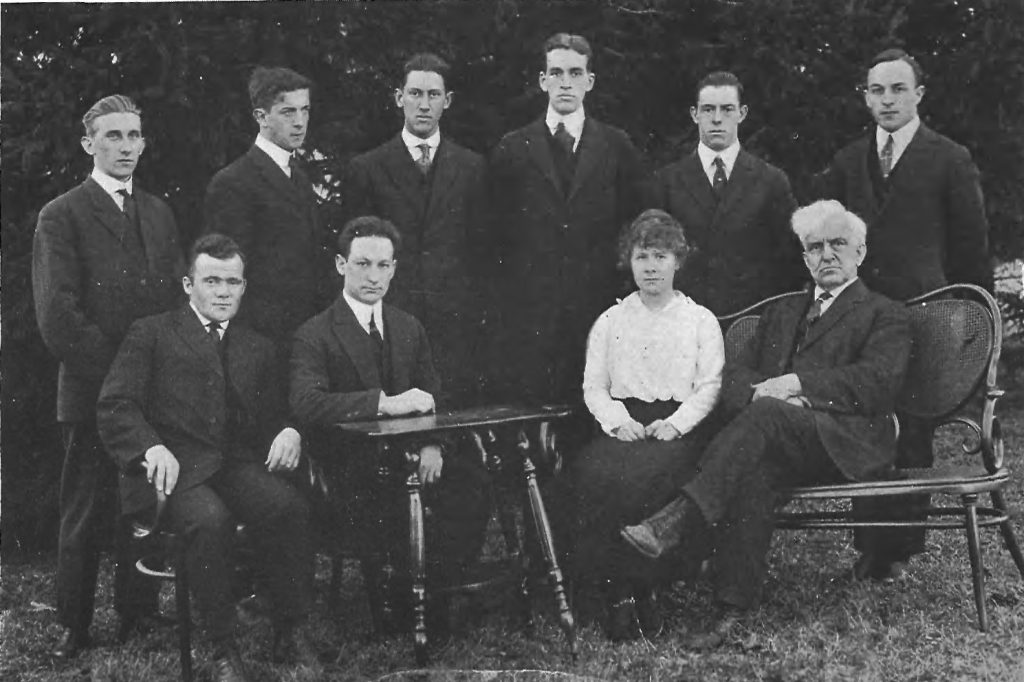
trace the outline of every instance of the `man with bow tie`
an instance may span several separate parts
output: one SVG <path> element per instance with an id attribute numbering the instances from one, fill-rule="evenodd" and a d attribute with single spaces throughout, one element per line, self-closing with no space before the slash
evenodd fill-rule
<path id="1" fill-rule="evenodd" d="M 623 540 L 644 556 L 657 558 L 676 545 L 697 559 L 714 548 L 717 553 L 714 568 L 715 597 L 721 629 L 738 613 L 758 605 L 766 571 L 766 555 L 774 529 L 776 492 L 792 486 L 831 481 L 865 480 L 891 469 L 895 456 L 895 431 L 891 415 L 909 357 L 911 338 L 905 307 L 869 290 L 857 275 L 866 254 L 865 224 L 836 201 L 821 201 L 795 211 L 791 223 L 803 246 L 803 258 L 816 286 L 804 296 L 786 298 L 764 309 L 756 333 L 734 362 L 727 364 L 720 399 L 731 419 L 705 450 L 698 475 L 683 487 L 680 497 L 638 525 L 622 529 Z"/>
<path id="2" fill-rule="evenodd" d="M 83 117 L 82 147 L 93 159 L 93 171 L 83 183 L 46 205 L 40 212 L 34 237 L 32 278 L 37 321 L 45 345 L 60 361 L 57 397 L 57 417 L 65 449 L 60 491 L 60 527 L 57 576 L 57 615 L 66 632 L 54 654 L 69 659 L 91 644 L 89 629 L 92 618 L 100 550 L 107 525 L 116 518 L 116 472 L 105 454 L 96 429 L 96 402 L 103 379 L 130 324 L 138 318 L 172 308 L 180 297 L 177 281 L 184 269 L 177 227 L 171 209 L 158 198 L 141 190 L 134 181 L 134 171 L 145 147 L 139 106 L 123 94 L 100 98 Z M 124 528 L 116 532 L 115 606 L 121 618 L 119 639 L 150 626 L 148 618 L 156 609 L 156 594 L 152 586 L 138 580 L 131 559 L 122 551 L 128 547 Z"/>

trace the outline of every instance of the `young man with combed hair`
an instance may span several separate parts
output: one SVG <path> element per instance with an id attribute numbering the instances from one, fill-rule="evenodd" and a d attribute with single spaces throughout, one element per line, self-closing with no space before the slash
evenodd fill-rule
<path id="1" fill-rule="evenodd" d="M 871 249 L 862 269 L 865 282 L 874 290 L 898 300 L 905 300 L 950 283 L 972 283 L 992 291 L 993 273 L 989 256 L 988 225 L 978 170 L 967 149 L 923 124 L 917 110 L 925 93 L 923 71 L 917 61 L 901 49 L 888 49 L 876 55 L 866 67 L 865 102 L 877 125 L 868 134 L 840 150 L 824 174 L 824 195 L 838 200 L 865 220 Z M 924 551 L 925 529 L 865 529 L 857 531 L 857 547 L 862 553 L 854 568 L 856 577 L 889 580 L 900 575 L 911 556 Z M 934 457 L 931 445 L 933 426 L 925 420 L 902 414 L 898 466 L 912 468 L 931 467 Z M 878 511 L 887 516 L 898 510 L 912 518 L 928 505 L 926 496 L 915 502 L 863 501 L 856 506 L 868 515 Z"/>
<path id="2" fill-rule="evenodd" d="M 245 154 L 217 173 L 208 186 L 205 201 L 205 231 L 226 234 L 236 240 L 249 258 L 248 268 L 249 290 L 239 314 L 241 319 L 276 343 L 285 364 L 292 334 L 299 325 L 320 310 L 327 284 L 323 277 L 327 255 L 324 237 L 317 213 L 317 199 L 303 163 L 295 154 L 305 143 L 311 109 L 310 96 L 312 84 L 309 79 L 287 68 L 256 67 L 249 80 L 249 91 L 253 116 L 259 128 L 254 144 Z"/>
<path id="3" fill-rule="evenodd" d="M 548 95 L 545 115 L 525 127 L 506 134 L 493 151 L 489 170 L 496 267 L 494 271 L 495 306 L 501 313 L 501 340 L 494 360 L 504 368 L 509 397 L 530 402 L 582 401 L 581 383 L 587 334 L 593 321 L 619 294 L 620 280 L 615 266 L 616 240 L 620 230 L 646 206 L 649 189 L 640 154 L 622 130 L 597 121 L 584 110 L 584 99 L 596 84 L 591 45 L 581 36 L 558 32 L 543 45 L 544 68 L 539 75 L 539 86 Z"/>
<path id="4" fill-rule="evenodd" d="M 127 328 L 136 319 L 172 308 L 181 296 L 176 280 L 185 270 L 173 213 L 163 201 L 139 188 L 133 174 L 145 146 L 140 109 L 129 97 L 112 94 L 97 101 L 83 117 L 82 149 L 94 159 L 91 174 L 83 183 L 47 204 L 40 212 L 34 238 L 32 274 L 36 316 L 44 344 L 60 361 L 57 398 L 57 418 L 65 447 L 60 492 L 60 528 L 57 575 L 57 616 L 66 631 L 55 653 L 69 659 L 92 642 L 89 634 L 104 526 L 116 518 L 116 472 L 104 452 L 96 430 L 96 402 L 102 382 Z M 128 554 L 125 528 L 115 533 L 118 557 L 115 573 L 115 605 L 121 618 L 119 638 L 123 640 L 134 631 L 148 629 L 157 604 L 152 581 L 140 581 Z"/>
<path id="5" fill-rule="evenodd" d="M 243 682 L 250 679 L 235 642 L 232 549 L 237 522 L 246 523 L 260 558 L 272 609 L 274 631 L 272 654 L 274 662 L 297 663 L 314 670 L 319 664 L 302 627 L 312 602 L 312 553 L 309 529 L 310 508 L 302 495 L 281 474 L 295 470 L 302 454 L 301 437 L 288 423 L 285 382 L 273 343 L 235 320 L 246 287 L 244 254 L 235 242 L 222 234 L 200 236 L 191 250 L 188 274 L 180 280 L 190 302 L 178 309 L 139 320 L 130 329 L 103 385 L 97 409 L 98 426 L 104 443 L 119 465 L 122 512 L 127 515 L 142 513 L 154 507 L 160 495 L 167 496 L 164 517 L 168 529 L 187 539 L 183 552 L 193 594 L 213 649 L 214 679 L 218 682 Z"/>
<path id="6" fill-rule="evenodd" d="M 403 238 L 402 264 L 390 288 L 389 303 L 419 318 L 430 337 L 439 371 L 444 378 L 448 405 L 467 406 L 478 402 L 484 297 L 481 291 L 481 236 L 485 228 L 484 201 L 485 162 L 480 155 L 461 146 L 440 129 L 440 119 L 451 104 L 450 67 L 443 59 L 431 53 L 418 53 L 405 61 L 400 86 L 394 92 L 395 105 L 403 114 L 403 130 L 383 144 L 352 159 L 345 174 L 343 207 L 348 218 L 367 215 L 379 216 L 393 223 Z"/>
<path id="7" fill-rule="evenodd" d="M 680 289 L 718 315 L 739 311 L 771 295 L 798 289 L 807 275 L 799 260 L 798 246 L 789 227 L 789 219 L 796 205 L 786 173 L 741 148 L 738 131 L 749 110 L 743 99 L 743 85 L 733 73 L 713 71 L 697 84 L 695 105 L 690 108 L 691 118 L 698 128 L 700 140 L 695 151 L 657 172 L 655 183 L 655 203 L 679 220 L 694 248 L 680 277 Z"/>

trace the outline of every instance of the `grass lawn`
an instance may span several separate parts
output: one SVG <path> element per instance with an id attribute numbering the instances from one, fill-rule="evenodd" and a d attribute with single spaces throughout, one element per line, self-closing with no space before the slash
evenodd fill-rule
<path id="1" fill-rule="evenodd" d="M 573 667 L 550 608 L 541 608 L 532 634 L 516 627 L 513 610 L 496 598 L 485 611 L 460 602 L 454 612 L 455 637 L 434 648 L 430 669 L 416 673 L 409 639 L 368 639 L 369 619 L 356 564 L 347 561 L 343 619 L 329 620 L 323 602 L 323 580 L 313 624 L 314 638 L 331 656 L 322 673 L 292 670 L 269 663 L 270 624 L 254 616 L 243 620 L 239 630 L 244 653 L 257 680 L 589 680 L 768 680 L 776 682 L 831 680 L 892 680 L 922 682 L 961 680 L 1024 681 L 1024 583 L 994 531 L 982 531 L 992 631 L 977 631 L 965 537 L 955 532 L 931 532 L 926 555 L 915 558 L 908 573 L 893 584 L 853 582 L 849 570 L 856 556 L 847 533 L 778 533 L 770 555 L 771 569 L 764 607 L 747 617 L 719 650 L 692 652 L 681 646 L 683 632 L 701 627 L 709 614 L 707 585 L 676 585 L 661 598 L 668 628 L 654 640 L 615 645 L 605 640 L 597 620 L 582 613 L 580 632 L 581 660 Z M 105 565 L 93 633 L 97 645 L 71 664 L 56 664 L 48 653 L 61 634 L 52 608 L 54 555 L 4 556 L 2 568 L 0 678 L 8 681 L 79 680 L 177 680 L 179 675 L 173 629 L 167 628 L 119 647 L 115 642 L 116 621 L 111 604 L 109 566 Z M 1018 537 L 1024 542 L 1024 404 L 1017 390 L 1000 404 L 1009 467 L 1017 474 L 1007 499 L 1016 512 Z M 206 679 L 208 652 L 200 644 L 195 650 L 200 679 Z M 173 614 L 169 590 L 164 588 L 165 612 Z M 548 607 L 545 593 L 535 604 Z"/>

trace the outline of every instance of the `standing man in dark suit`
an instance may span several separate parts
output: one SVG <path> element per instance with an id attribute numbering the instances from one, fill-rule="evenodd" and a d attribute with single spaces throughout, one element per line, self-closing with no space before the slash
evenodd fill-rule
<path id="1" fill-rule="evenodd" d="M 484 299 L 481 292 L 481 233 L 484 228 L 484 158 L 442 135 L 438 124 L 445 110 L 450 106 L 453 92 L 449 89 L 449 65 L 435 54 L 423 53 L 412 56 L 404 65 L 402 85 L 395 90 L 395 101 L 405 118 L 401 133 L 382 145 L 351 160 L 345 180 L 345 210 L 349 219 L 366 215 L 378 216 L 395 224 L 403 239 L 402 266 L 396 273 L 389 300 L 392 304 L 419 319 L 427 330 L 450 404 L 464 406 L 474 402 L 481 372 L 479 350 Z"/>
<path id="2" fill-rule="evenodd" d="M 97 101 L 84 116 L 82 146 L 93 159 L 93 171 L 85 182 L 46 205 L 39 214 L 33 250 L 33 290 L 38 325 L 45 344 L 60 361 L 57 414 L 65 449 L 60 494 L 60 529 L 57 580 L 57 617 L 67 631 L 55 653 L 70 658 L 90 644 L 89 627 L 92 619 L 99 554 L 106 523 L 116 519 L 116 475 L 96 432 L 96 401 L 104 376 L 132 320 L 172 308 L 181 294 L 176 283 L 184 268 L 175 219 L 166 203 L 138 188 L 132 176 L 144 147 L 140 109 L 126 96 L 112 95 Z M 124 639 L 135 627 L 146 627 L 143 617 L 156 609 L 156 595 L 149 581 L 139 581 L 130 558 L 123 553 L 126 537 L 118 531 L 114 545 L 119 547 L 115 581 L 115 605 L 121 618 L 120 638 Z"/>
<path id="3" fill-rule="evenodd" d="M 190 302 L 184 307 L 137 321 L 130 329 L 104 383 L 98 405 L 98 422 L 103 441 L 119 465 L 122 512 L 132 515 L 152 507 L 159 495 L 165 495 L 167 527 L 187 538 L 186 559 L 191 585 L 214 652 L 215 680 L 235 682 L 248 679 L 233 638 L 235 608 L 232 599 L 232 546 L 236 519 L 252 527 L 252 537 L 264 562 L 274 621 L 273 661 L 316 666 L 316 657 L 301 628 L 311 603 L 312 557 L 309 534 L 309 508 L 302 495 L 275 473 L 295 470 L 302 452 L 299 432 L 287 425 L 284 383 L 272 342 L 234 321 L 246 287 L 244 257 L 237 244 L 225 235 L 209 234 L 197 240 L 189 257 L 189 272 L 182 281 Z"/>
<path id="4" fill-rule="evenodd" d="M 395 255 L 401 240 L 393 224 L 372 215 L 349 220 L 338 237 L 337 270 L 344 278 L 344 288 L 333 305 L 304 324 L 296 333 L 290 372 L 290 403 L 294 415 L 322 438 L 339 422 L 432 413 L 440 386 L 425 330 L 416 317 L 382 302 L 397 267 Z M 455 577 L 480 554 L 487 520 L 483 464 L 438 441 L 424 442 L 419 451 L 419 476 L 426 488 L 425 503 L 434 510 L 438 539 L 431 543 L 428 580 L 446 580 L 436 572 L 443 569 L 448 577 Z M 323 462 L 339 492 L 333 496 L 339 517 L 336 529 L 351 515 L 354 522 L 354 543 L 361 558 L 375 617 L 381 588 L 380 554 L 392 550 L 398 558 L 408 554 L 400 549 L 408 530 L 401 528 L 399 505 L 375 503 L 373 476 L 379 463 L 359 446 L 333 438 Z"/>
<path id="5" fill-rule="evenodd" d="M 788 298 L 765 309 L 756 333 L 735 363 L 726 367 L 721 401 L 733 418 L 706 449 L 699 474 L 683 487 L 682 496 L 637 526 L 627 526 L 621 533 L 628 544 L 653 559 L 680 543 L 686 552 L 701 553 L 714 545 L 719 555 L 715 567 L 715 597 L 721 617 L 715 642 L 738 610 L 750 609 L 759 602 L 766 569 L 765 558 L 774 528 L 774 505 L 777 492 L 789 486 L 837 480 L 865 480 L 891 468 L 895 455 L 895 433 L 890 417 L 909 357 L 911 338 L 905 308 L 869 290 L 856 274 L 866 252 L 864 222 L 836 201 L 821 201 L 796 211 L 792 224 L 803 245 L 805 262 L 815 283 L 814 291 L 799 299 Z"/>
<path id="6" fill-rule="evenodd" d="M 877 124 L 871 133 L 839 151 L 824 175 L 826 196 L 837 199 L 866 220 L 871 248 L 862 270 L 865 283 L 874 290 L 898 300 L 908 299 L 949 283 L 973 283 L 992 291 L 993 276 L 988 247 L 988 226 L 977 168 L 966 149 L 922 124 L 917 108 L 924 94 L 923 73 L 917 62 L 903 50 L 891 49 L 875 56 L 868 67 L 864 99 Z M 856 576 L 886 579 L 899 574 L 909 557 L 924 550 L 924 529 L 872 529 L 857 533 L 857 547 L 864 553 L 855 566 Z M 931 423 L 900 414 L 901 432 L 897 465 L 903 467 L 930 467 L 933 462 Z M 927 506 L 926 497 L 911 507 Z"/>
<path id="7" fill-rule="evenodd" d="M 592 322 L 619 294 L 615 244 L 621 227 L 643 209 L 648 190 L 640 156 L 624 132 L 586 116 L 582 103 L 595 84 L 591 47 L 584 37 L 558 32 L 543 44 L 544 68 L 539 77 L 540 88 L 548 95 L 548 109 L 542 118 L 503 137 L 492 154 L 489 177 L 494 214 L 495 248 L 501 265 L 495 269 L 497 304 L 502 313 L 500 364 L 504 367 L 515 398 L 532 402 L 581 401 L 586 337 Z"/>
<path id="8" fill-rule="evenodd" d="M 696 87 L 696 105 L 689 110 L 699 130 L 700 142 L 694 152 L 658 172 L 655 183 L 656 203 L 679 220 L 694 247 L 678 282 L 680 290 L 718 315 L 738 311 L 770 295 L 798 289 L 806 275 L 798 255 L 798 245 L 788 225 L 796 205 L 786 173 L 740 148 L 738 128 L 749 110 L 742 102 L 743 86 L 734 74 L 714 71 L 703 78 Z"/>
<path id="9" fill-rule="evenodd" d="M 249 290 L 239 315 L 241 320 L 276 343 L 285 363 L 292 335 L 300 324 L 319 311 L 325 285 L 320 278 L 326 266 L 324 244 L 317 216 L 317 202 L 311 182 L 295 152 L 303 146 L 309 122 L 311 81 L 290 69 L 256 67 L 249 81 L 249 93 L 259 132 L 249 151 L 216 174 L 209 184 L 205 202 L 206 232 L 223 233 L 235 239 L 248 257 Z"/>

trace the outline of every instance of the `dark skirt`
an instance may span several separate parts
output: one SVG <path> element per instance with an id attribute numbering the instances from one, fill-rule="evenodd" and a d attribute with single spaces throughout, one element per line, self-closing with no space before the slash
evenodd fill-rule
<path id="1" fill-rule="evenodd" d="M 699 426 L 688 434 L 671 441 L 646 440 L 635 442 L 625 442 L 602 433 L 572 458 L 565 476 L 570 489 L 566 492 L 570 504 L 567 527 L 563 529 L 563 542 L 567 549 L 567 570 L 576 579 L 640 578 L 655 579 L 653 567 L 637 561 L 619 539 L 619 531 L 623 526 L 639 523 L 679 495 L 682 487 L 696 475 L 699 459 L 708 440 L 705 429 Z M 633 398 L 623 401 L 633 419 L 645 425 L 673 414 L 680 404 L 673 401 L 644 402 Z"/>

